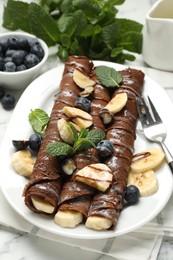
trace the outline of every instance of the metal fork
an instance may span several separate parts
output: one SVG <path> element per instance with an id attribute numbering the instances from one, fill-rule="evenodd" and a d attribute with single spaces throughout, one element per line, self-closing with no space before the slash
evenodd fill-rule
<path id="1" fill-rule="evenodd" d="M 160 143 L 161 146 L 164 152 L 169 166 L 173 174 L 173 157 L 164 142 L 164 141 L 166 137 L 167 133 L 166 129 L 159 115 L 150 98 L 148 96 L 148 98 L 150 109 L 149 108 L 143 98 L 136 98 L 137 107 L 140 121 L 141 121 L 143 132 L 146 138 L 151 141 L 154 142 Z M 150 111 L 151 109 L 151 113 Z"/>

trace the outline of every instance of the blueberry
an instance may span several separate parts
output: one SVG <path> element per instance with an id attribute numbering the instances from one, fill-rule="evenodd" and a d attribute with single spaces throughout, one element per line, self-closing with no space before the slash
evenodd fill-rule
<path id="1" fill-rule="evenodd" d="M 38 39 L 37 38 L 33 38 L 29 41 L 30 47 L 31 47 L 35 45 L 40 45 L 40 43 Z"/>
<path id="2" fill-rule="evenodd" d="M 23 64 L 20 65 L 16 67 L 16 71 L 23 71 L 27 69 L 25 65 Z"/>
<path id="3" fill-rule="evenodd" d="M 0 100 L 5 94 L 5 90 L 1 85 L 0 88 Z"/>
<path id="4" fill-rule="evenodd" d="M 23 150 L 27 148 L 29 144 L 29 141 L 27 140 L 12 140 L 12 143 L 14 147 L 18 150 Z"/>
<path id="5" fill-rule="evenodd" d="M 39 58 L 34 54 L 29 53 L 31 54 L 26 55 L 24 61 L 25 66 L 28 68 L 34 67 L 36 65 L 40 62 Z"/>
<path id="6" fill-rule="evenodd" d="M 140 193 L 140 192 L 137 186 L 133 185 L 130 185 L 126 187 L 125 196 L 126 197 L 124 197 L 127 203 L 131 205 L 135 204 L 139 201 Z"/>
<path id="7" fill-rule="evenodd" d="M 10 37 L 8 40 L 8 48 L 12 49 L 16 49 L 16 44 L 17 40 L 16 37 Z"/>
<path id="8" fill-rule="evenodd" d="M 7 110 L 10 110 L 14 108 L 15 106 L 15 99 L 12 95 L 6 94 L 8 95 L 4 95 L 1 100 L 2 107 Z"/>
<path id="9" fill-rule="evenodd" d="M 10 56 L 8 56 L 4 58 L 4 63 L 11 62 L 12 62 L 12 57 Z"/>
<path id="10" fill-rule="evenodd" d="M 44 55 L 44 51 L 40 44 L 36 44 L 32 46 L 31 47 L 31 51 L 30 49 L 31 53 L 32 53 L 38 56 L 40 60 L 42 59 Z"/>
<path id="11" fill-rule="evenodd" d="M 28 52 L 30 51 L 30 46 L 28 40 L 24 38 L 18 38 L 16 44 L 16 48 L 20 50 L 24 50 Z"/>
<path id="12" fill-rule="evenodd" d="M 8 47 L 8 42 L 7 44 L 8 40 L 6 39 L 1 39 L 0 41 L 0 45 L 2 49 L 2 52 L 5 53 L 7 51 Z"/>
<path id="13" fill-rule="evenodd" d="M 0 71 L 2 71 L 4 66 L 4 61 L 3 57 L 0 56 Z"/>
<path id="14" fill-rule="evenodd" d="M 103 140 L 98 143 L 96 148 L 97 148 L 98 155 L 103 158 L 107 158 L 107 157 L 111 156 L 114 150 L 114 147 L 111 141 L 107 140 Z"/>
<path id="15" fill-rule="evenodd" d="M 84 97 L 81 97 L 77 98 L 77 99 L 75 103 L 75 107 L 76 107 L 85 111 L 88 112 L 90 111 L 91 103 L 91 101 Z"/>
<path id="16" fill-rule="evenodd" d="M 19 65 L 23 63 L 24 61 L 24 59 L 27 54 L 27 52 L 23 50 L 16 50 L 12 55 L 12 61 L 17 65 Z"/>
<path id="17" fill-rule="evenodd" d="M 29 139 L 29 145 L 30 149 L 37 152 L 39 150 L 41 143 L 42 139 L 41 138 L 38 134 L 32 134 Z"/>
<path id="18" fill-rule="evenodd" d="M 10 62 L 6 62 L 4 65 L 4 67 L 3 71 L 8 72 L 15 72 L 16 71 L 16 67 L 15 63 L 8 61 Z"/>
<path id="19" fill-rule="evenodd" d="M 14 49 L 8 49 L 5 54 L 5 57 L 12 57 L 12 56 L 15 51 Z"/>

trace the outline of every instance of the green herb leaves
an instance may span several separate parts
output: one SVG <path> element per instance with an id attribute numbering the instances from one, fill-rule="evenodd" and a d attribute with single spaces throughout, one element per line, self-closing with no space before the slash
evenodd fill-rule
<path id="1" fill-rule="evenodd" d="M 38 134 L 42 136 L 43 136 L 46 128 L 49 121 L 49 115 L 48 117 L 47 113 L 40 109 L 34 109 L 36 110 L 31 110 L 31 113 L 29 115 L 29 121 L 34 131 Z"/>
<path id="2" fill-rule="evenodd" d="M 92 130 L 90 131 L 86 129 L 82 129 L 78 135 L 78 138 L 76 138 L 76 131 L 72 132 L 74 133 L 74 139 L 75 141 L 73 147 L 68 144 L 61 142 L 53 142 L 48 144 L 46 150 L 47 154 L 53 156 L 67 156 L 71 154 L 85 150 L 86 150 L 93 147 L 99 142 L 103 139 L 104 139 L 105 135 L 103 131 L 99 130 Z"/>
<path id="3" fill-rule="evenodd" d="M 98 78 L 103 85 L 107 87 L 118 87 L 122 80 L 122 78 L 119 72 L 118 72 L 114 69 L 110 67 L 104 66 L 97 66 L 96 69 L 96 74 Z"/>
<path id="4" fill-rule="evenodd" d="M 31 4 L 24 3 L 21 1 L 8 0 L 6 7 L 4 8 L 3 19 L 3 26 L 7 28 L 7 29 L 14 30 L 20 29 L 27 32 L 31 33 L 44 40 L 48 45 L 49 46 L 53 46 L 57 41 L 58 43 L 59 36 L 59 32 L 58 27 L 55 21 L 41 6 L 34 3 L 29 3 Z"/>
<path id="5" fill-rule="evenodd" d="M 46 151 L 48 155 L 55 156 L 68 156 L 68 155 L 73 153 L 74 152 L 73 148 L 69 145 L 65 143 L 61 142 L 51 142 L 53 143 L 49 143 L 47 146 Z"/>
<path id="6" fill-rule="evenodd" d="M 119 63 L 124 63 L 126 59 L 132 61 L 136 58 L 132 53 L 141 53 L 142 47 L 142 24 L 136 22 L 128 19 L 122 19 L 116 18 L 117 11 L 116 6 L 124 3 L 125 0 L 108 0 L 104 1 L 100 0 L 64 0 L 66 1 L 58 0 L 40 0 L 39 4 L 33 3 L 23 3 L 22 1 L 8 0 L 3 12 L 3 26 L 11 30 L 21 29 L 24 31 L 34 34 L 45 41 L 49 46 L 58 45 L 58 55 L 61 60 L 66 60 L 67 56 L 72 55 L 85 55 L 92 59 L 107 60 Z"/>

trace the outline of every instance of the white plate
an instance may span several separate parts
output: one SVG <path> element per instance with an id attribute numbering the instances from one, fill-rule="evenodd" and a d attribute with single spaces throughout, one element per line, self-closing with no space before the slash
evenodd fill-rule
<path id="1" fill-rule="evenodd" d="M 63 66 L 58 66 L 60 67 L 51 70 L 34 80 L 24 92 L 15 109 L 4 138 L 1 149 L 1 178 L 2 190 L 7 200 L 14 209 L 16 211 L 27 220 L 36 226 L 55 234 L 73 238 L 90 239 L 106 238 L 109 237 L 118 236 L 133 231 L 142 226 L 151 220 L 163 209 L 171 195 L 173 186 L 173 180 L 172 175 L 166 162 L 157 172 L 159 183 L 159 189 L 157 193 L 152 196 L 140 199 L 140 202 L 136 205 L 124 209 L 120 215 L 117 227 L 111 231 L 97 231 L 86 229 L 84 225 L 80 225 L 75 229 L 62 228 L 55 224 L 52 218 L 36 214 L 31 211 L 25 206 L 22 195 L 23 189 L 27 181 L 24 177 L 22 177 L 15 173 L 11 166 L 11 156 L 14 151 L 12 144 L 12 139 L 27 139 L 32 132 L 31 128 L 28 121 L 28 115 L 31 109 L 40 108 L 50 113 L 53 102 L 54 95 L 57 91 L 62 76 Z M 173 108 L 171 101 L 163 89 L 151 79 L 146 76 L 144 86 L 144 96 L 149 95 L 156 106 L 167 128 L 167 137 L 166 142 L 173 150 L 173 145 L 171 145 L 173 134 L 173 125 L 171 121 Z M 143 137 L 138 136 L 135 143 L 135 152 L 140 151 L 151 146 L 156 146 L 156 145 L 149 143 Z M 112 63 L 101 62 L 97 61 L 94 65 L 107 65 L 113 67 L 118 70 L 124 69 L 124 66 Z"/>

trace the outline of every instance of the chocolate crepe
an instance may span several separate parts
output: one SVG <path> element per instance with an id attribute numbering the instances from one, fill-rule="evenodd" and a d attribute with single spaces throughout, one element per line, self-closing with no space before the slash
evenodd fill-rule
<path id="1" fill-rule="evenodd" d="M 88 213 L 88 212 L 93 196 L 96 192 L 96 190 L 84 183 L 75 180 L 72 175 L 72 178 L 64 184 L 61 192 L 58 210 L 75 210 L 81 212 L 86 218 Z M 94 90 L 92 94 L 91 109 L 90 114 L 93 119 L 93 124 L 90 128 L 90 130 L 95 129 L 105 130 L 105 126 L 103 125 L 102 121 L 99 116 L 100 109 L 104 107 L 108 102 L 110 100 L 110 96 L 108 90 L 101 85 L 98 81 L 94 71 L 90 77 L 95 81 L 96 81 L 96 85 L 94 86 Z M 75 163 L 77 167 L 74 173 L 74 177 L 76 172 L 88 165 L 100 162 L 96 149 L 92 148 L 77 154 L 72 158 Z"/>
<path id="2" fill-rule="evenodd" d="M 113 182 L 106 192 L 102 193 L 101 192 L 95 195 L 92 202 L 88 213 L 88 217 L 93 216 L 98 216 L 106 218 L 112 221 L 112 229 L 117 223 L 119 215 L 123 206 L 123 201 L 124 197 L 125 189 L 127 185 L 127 179 L 129 171 L 133 153 L 135 137 L 137 114 L 137 109 L 135 99 L 136 96 L 141 96 L 142 88 L 144 79 L 144 75 L 142 71 L 137 70 L 129 68 L 120 72 L 122 76 L 123 80 L 121 86 L 115 91 L 114 96 L 120 92 L 126 92 L 128 96 L 128 100 L 126 106 L 119 112 L 114 115 L 114 123 L 107 128 L 106 138 L 112 141 L 114 147 L 114 151 L 111 157 L 104 162 L 113 172 Z"/>
<path id="3" fill-rule="evenodd" d="M 30 197 L 35 196 L 46 202 L 49 202 L 54 208 L 53 215 L 57 210 L 57 208 L 61 190 L 62 184 L 62 179 L 60 175 L 60 163 L 56 157 L 51 157 L 46 154 L 46 148 L 48 143 L 61 141 L 57 126 L 57 120 L 65 116 L 62 111 L 63 107 L 67 105 L 70 106 L 74 106 L 75 101 L 80 91 L 79 87 L 75 84 L 72 77 L 74 69 L 78 66 L 86 75 L 90 74 L 93 67 L 93 63 L 85 57 L 81 56 L 70 56 L 65 64 L 64 70 L 58 93 L 56 94 L 54 104 L 51 113 L 50 117 L 50 121 L 47 127 L 36 161 L 34 167 L 33 172 L 28 184 L 25 186 L 23 194 L 25 203 L 28 208 L 37 213 L 45 213 L 35 208 Z"/>

